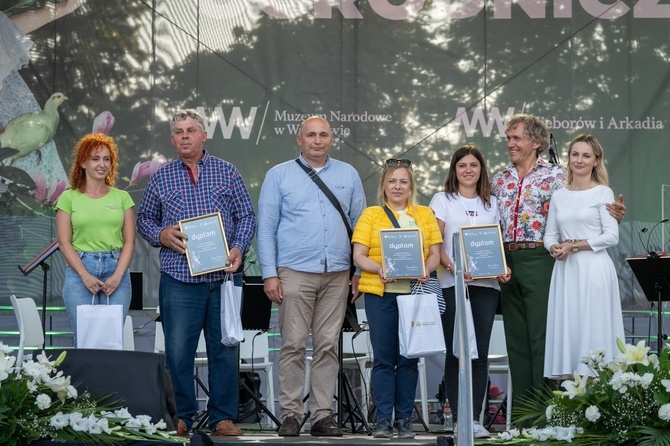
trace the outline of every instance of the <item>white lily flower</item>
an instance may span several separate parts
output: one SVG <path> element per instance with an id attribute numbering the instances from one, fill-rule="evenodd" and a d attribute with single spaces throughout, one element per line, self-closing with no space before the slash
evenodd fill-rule
<path id="1" fill-rule="evenodd" d="M 576 396 L 580 396 L 585 394 L 589 376 L 588 375 L 580 376 L 576 370 L 574 373 L 574 381 L 570 380 L 567 380 L 562 383 L 562 387 L 567 390 L 563 394 L 563 396 L 569 396 L 570 399 L 572 399 Z"/>
<path id="2" fill-rule="evenodd" d="M 0 359 L 0 382 L 4 381 L 9 377 L 9 373 L 14 367 L 16 360 L 15 356 L 5 356 Z"/>
<path id="3" fill-rule="evenodd" d="M 669 392 L 670 392 L 670 380 L 666 379 L 662 379 L 664 380 L 661 380 L 661 384 L 664 386 L 666 391 Z"/>
<path id="4" fill-rule="evenodd" d="M 620 356 L 618 357 L 622 357 L 628 365 L 636 364 L 649 365 L 649 359 L 647 354 L 651 347 L 645 347 L 645 341 L 641 339 L 636 346 L 628 344 L 624 345 L 624 350 Z"/>

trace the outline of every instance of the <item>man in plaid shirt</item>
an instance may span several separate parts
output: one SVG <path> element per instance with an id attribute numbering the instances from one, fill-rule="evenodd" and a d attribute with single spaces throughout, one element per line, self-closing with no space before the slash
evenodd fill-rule
<path id="1" fill-rule="evenodd" d="M 237 271 L 255 233 L 256 219 L 248 192 L 240 173 L 232 164 L 209 154 L 202 146 L 207 137 L 204 118 L 194 110 L 180 110 L 171 118 L 171 141 L 179 157 L 157 171 L 150 178 L 139 207 L 137 225 L 140 234 L 152 246 L 160 248 L 161 278 L 159 292 L 159 303 L 165 338 L 166 358 L 175 389 L 179 421 L 178 435 L 188 436 L 197 408 L 193 378 L 194 360 L 200 333 L 204 329 L 207 346 L 209 377 L 208 425 L 214 435 L 238 436 L 244 433 L 232 422 L 238 418 L 238 346 L 228 347 L 221 344 L 220 290 L 226 271 L 217 271 L 191 277 L 186 256 L 186 235 L 179 230 L 179 220 L 220 212 L 229 249 L 227 264 L 231 265 L 228 271 Z M 234 281 L 237 286 L 241 286 L 241 274 L 235 274 Z"/>

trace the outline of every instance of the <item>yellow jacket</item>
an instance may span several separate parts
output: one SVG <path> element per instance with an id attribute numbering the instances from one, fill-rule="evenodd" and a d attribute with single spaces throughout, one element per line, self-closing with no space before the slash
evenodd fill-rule
<path id="1" fill-rule="evenodd" d="M 382 206 L 372 206 L 365 209 L 359 218 L 355 227 L 351 243 L 359 243 L 369 248 L 368 257 L 381 264 L 381 250 L 380 229 L 394 228 Z M 430 246 L 442 243 L 442 237 L 433 211 L 428 207 L 419 205 L 415 206 L 409 205 L 407 212 L 409 216 L 413 217 L 421 231 L 424 242 L 424 262 L 427 258 Z M 359 292 L 383 295 L 384 285 L 377 273 L 370 273 L 362 271 L 359 286 Z M 397 219 L 399 215 L 391 209 Z"/>

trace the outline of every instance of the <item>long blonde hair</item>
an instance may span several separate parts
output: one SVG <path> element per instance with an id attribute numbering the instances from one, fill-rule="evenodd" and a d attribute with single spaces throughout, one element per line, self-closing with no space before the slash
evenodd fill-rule
<path id="1" fill-rule="evenodd" d="M 579 142 L 583 142 L 589 145 L 592 149 L 595 156 L 598 161 L 597 165 L 592 170 L 591 178 L 597 183 L 603 185 L 608 185 L 608 175 L 604 161 L 604 151 L 600 143 L 595 136 L 588 134 L 580 134 L 569 143 L 568 154 L 569 154 L 574 145 Z M 567 180 L 568 184 L 572 184 L 573 180 L 573 172 L 569 161 L 568 163 L 567 172 Z"/>

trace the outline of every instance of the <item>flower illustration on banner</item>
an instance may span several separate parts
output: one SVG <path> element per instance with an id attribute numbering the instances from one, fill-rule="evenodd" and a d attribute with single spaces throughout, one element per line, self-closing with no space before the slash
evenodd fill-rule
<path id="1" fill-rule="evenodd" d="M 95 118 L 92 128 L 92 133 L 99 133 L 108 134 L 111 129 L 114 125 L 115 119 L 111 112 L 107 111 L 104 111 Z"/>
<path id="2" fill-rule="evenodd" d="M 159 155 L 150 161 L 140 162 L 136 163 L 133 169 L 130 179 L 126 177 L 123 178 L 124 180 L 129 182 L 129 185 L 137 185 L 141 181 L 151 176 L 155 172 L 166 164 L 167 162 L 166 158 L 162 155 Z"/>
<path id="3" fill-rule="evenodd" d="M 0 342 L 0 444 L 11 446 L 25 445 L 41 439 L 53 440 L 57 442 L 79 442 L 87 444 L 109 444 L 117 442 L 141 441 L 180 442 L 184 440 L 171 435 L 165 431 L 166 423 L 162 420 L 152 424 L 149 416 L 141 415 L 134 417 L 125 409 L 103 407 L 86 392 L 80 394 L 72 384 L 69 376 L 65 377 L 62 372 L 57 369 L 67 354 L 65 350 L 54 362 L 43 352 L 34 360 L 30 359 L 16 365 L 16 358 L 9 347 Z"/>
<path id="4" fill-rule="evenodd" d="M 37 202 L 46 205 L 51 205 L 56 202 L 62 193 L 67 187 L 67 183 L 61 179 L 57 179 L 54 183 L 47 185 L 45 178 L 41 172 L 37 171 L 32 173 L 31 176 L 35 184 L 35 190 L 32 190 L 28 193 L 33 196 Z"/>
<path id="5" fill-rule="evenodd" d="M 522 443 L 528 444 L 569 442 L 575 445 L 670 445 L 670 346 L 666 344 L 659 355 L 649 353 L 649 349 L 642 340 L 634 346 L 617 339 L 620 352 L 610 363 L 605 361 L 605 348 L 599 348 L 589 353 L 581 361 L 591 369 L 593 376 L 574 373 L 574 380 L 566 380 L 561 384 L 565 391 L 547 389 L 523 400 L 515 410 L 513 421 L 520 424 L 532 423 L 533 427 L 520 430 L 516 429 L 500 434 L 492 441 L 515 444 Z"/>

